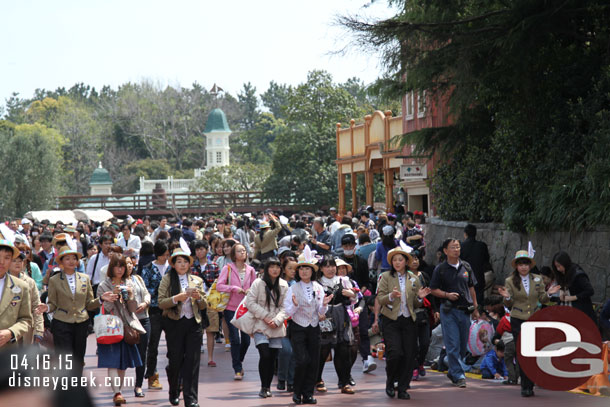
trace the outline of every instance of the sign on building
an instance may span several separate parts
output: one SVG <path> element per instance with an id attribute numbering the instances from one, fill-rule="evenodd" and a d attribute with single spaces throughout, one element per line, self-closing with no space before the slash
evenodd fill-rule
<path id="1" fill-rule="evenodd" d="M 400 176 L 401 180 L 423 179 L 427 178 L 427 165 L 401 165 L 400 170 Z"/>

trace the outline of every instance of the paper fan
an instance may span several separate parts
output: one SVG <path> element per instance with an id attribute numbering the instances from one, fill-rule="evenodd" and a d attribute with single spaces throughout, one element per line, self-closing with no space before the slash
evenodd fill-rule
<path id="1" fill-rule="evenodd" d="M 405 251 L 410 254 L 413 250 L 413 248 L 405 243 L 405 242 L 401 240 L 399 243 L 400 243 L 400 245 L 401 249 Z"/>
<path id="2" fill-rule="evenodd" d="M 66 243 L 70 250 L 73 251 L 77 251 L 76 241 L 70 236 L 66 234 Z"/>
<path id="3" fill-rule="evenodd" d="M 536 251 L 534 250 L 533 245 L 531 241 L 528 241 L 528 256 L 533 259 Z"/>
<path id="4" fill-rule="evenodd" d="M 5 240 L 9 241 L 13 245 L 15 240 L 15 235 L 14 231 L 9 228 L 5 223 L 1 223 L 0 226 L 0 232 Z"/>
<path id="5" fill-rule="evenodd" d="M 189 246 L 187 243 L 183 238 L 184 237 L 180 237 L 180 248 L 181 248 L 183 252 L 187 253 L 190 257 L 191 254 L 191 251 Z"/>

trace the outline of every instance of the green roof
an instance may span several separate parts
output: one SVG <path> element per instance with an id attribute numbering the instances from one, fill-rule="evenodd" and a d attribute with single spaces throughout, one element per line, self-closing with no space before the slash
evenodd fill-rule
<path id="1" fill-rule="evenodd" d="M 224 113 L 221 109 L 217 108 L 212 110 L 208 116 L 204 133 L 219 132 L 231 132 L 228 125 L 226 117 Z"/>
<path id="2" fill-rule="evenodd" d="M 101 163 L 100 163 L 98 168 L 95 169 L 90 179 L 89 185 L 104 184 L 111 184 L 113 183 L 110 176 L 108 171 L 105 169 L 101 167 Z"/>

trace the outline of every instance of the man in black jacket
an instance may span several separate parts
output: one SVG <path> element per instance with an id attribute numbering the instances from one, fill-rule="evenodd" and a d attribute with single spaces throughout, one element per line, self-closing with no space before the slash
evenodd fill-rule
<path id="1" fill-rule="evenodd" d="M 476 281 L 475 290 L 478 304 L 483 304 L 485 284 L 485 272 L 492 267 L 490 267 L 490 258 L 487 245 L 483 242 L 476 240 L 477 227 L 469 223 L 464 229 L 464 235 L 465 239 L 461 244 L 461 251 L 460 258 L 470 264 L 475 275 Z"/>

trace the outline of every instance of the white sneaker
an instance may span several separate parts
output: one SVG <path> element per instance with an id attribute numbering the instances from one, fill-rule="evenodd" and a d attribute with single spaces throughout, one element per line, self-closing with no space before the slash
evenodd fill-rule
<path id="1" fill-rule="evenodd" d="M 225 344 L 225 350 L 226 352 L 230 352 L 231 350 L 231 344 L 229 343 L 230 344 Z"/>
<path id="2" fill-rule="evenodd" d="M 363 373 L 369 373 L 375 370 L 377 366 L 375 359 L 370 355 L 369 355 L 363 364 Z"/>

